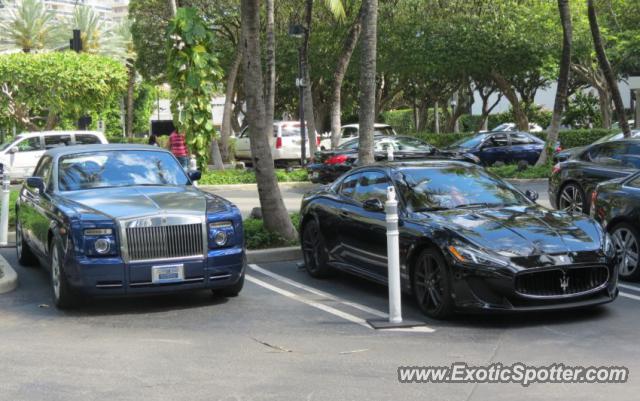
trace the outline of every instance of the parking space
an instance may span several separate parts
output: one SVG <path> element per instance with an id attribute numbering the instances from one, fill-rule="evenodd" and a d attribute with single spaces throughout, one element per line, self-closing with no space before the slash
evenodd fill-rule
<path id="1" fill-rule="evenodd" d="M 640 358 L 637 341 L 640 286 L 626 283 L 621 286 L 625 295 L 612 304 L 592 310 L 518 315 L 465 315 L 443 322 L 424 318 L 408 297 L 403 300 L 404 317 L 423 320 L 427 328 L 417 331 L 379 332 L 362 323 L 367 319 L 385 316 L 387 288 L 342 274 L 327 280 L 312 279 L 294 263 L 275 263 L 249 267 L 245 289 L 237 299 L 214 298 L 207 292 L 147 298 L 90 301 L 76 311 L 64 312 L 51 308 L 47 277 L 44 270 L 17 268 L 13 250 L 7 248 L 1 252 L 18 270 L 21 285 L 16 292 L 0 297 L 0 399 L 146 399 L 175 400 L 187 394 L 191 400 L 247 400 L 424 399 L 436 400 L 497 399 L 547 399 L 636 399 L 632 391 Z M 567 365 L 621 365 L 631 369 L 631 385 L 536 384 L 523 393 L 520 385 L 426 384 L 398 384 L 397 366 L 449 365 L 457 360 L 477 365 L 494 362 L 542 365 L 561 362 Z"/>

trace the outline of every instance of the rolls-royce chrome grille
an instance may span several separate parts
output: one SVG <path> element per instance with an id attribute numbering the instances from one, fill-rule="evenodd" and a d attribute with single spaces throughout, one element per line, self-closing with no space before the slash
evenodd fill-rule
<path id="1" fill-rule="evenodd" d="M 167 259 L 200 256 L 203 256 L 203 228 L 201 223 L 196 224 L 171 225 L 163 226 L 139 227 L 132 227 L 126 228 L 127 245 L 129 260 L 133 261 L 148 260 Z"/>
<path id="2" fill-rule="evenodd" d="M 570 267 L 536 271 L 529 271 L 518 274 L 515 280 L 515 288 L 518 293 L 526 296 L 543 298 L 548 297 L 559 297 L 583 295 L 600 289 L 604 287 L 608 281 L 609 275 L 608 269 L 604 266 L 589 266 L 587 267 Z"/>

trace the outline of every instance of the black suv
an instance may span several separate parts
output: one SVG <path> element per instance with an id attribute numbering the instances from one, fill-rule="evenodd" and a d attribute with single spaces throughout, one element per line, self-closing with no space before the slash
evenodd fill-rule
<path id="1" fill-rule="evenodd" d="M 594 144 L 586 148 L 568 160 L 556 164 L 549 179 L 549 198 L 552 205 L 558 209 L 571 212 L 589 213 L 591 195 L 597 184 L 609 180 L 628 176 L 640 169 L 640 139 L 630 139 Z"/>

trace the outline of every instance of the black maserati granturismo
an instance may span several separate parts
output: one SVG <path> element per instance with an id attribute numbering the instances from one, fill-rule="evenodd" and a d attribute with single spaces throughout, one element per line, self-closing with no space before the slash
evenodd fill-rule
<path id="1" fill-rule="evenodd" d="M 576 308 L 608 303 L 618 295 L 614 245 L 610 238 L 596 222 L 587 216 L 545 209 L 534 202 L 538 195 L 531 191 L 523 193 L 476 165 L 453 161 L 432 161 L 428 162 L 398 162 L 355 168 L 331 184 L 305 195 L 302 201 L 300 230 L 302 247 L 306 268 L 313 277 L 327 277 L 336 269 L 352 273 L 383 284 L 387 282 L 387 255 L 384 205 L 388 187 L 393 186 L 399 195 L 399 207 L 401 278 L 403 291 L 411 293 L 424 314 L 436 318 L 444 318 L 456 311 L 471 310 L 522 311 Z"/>

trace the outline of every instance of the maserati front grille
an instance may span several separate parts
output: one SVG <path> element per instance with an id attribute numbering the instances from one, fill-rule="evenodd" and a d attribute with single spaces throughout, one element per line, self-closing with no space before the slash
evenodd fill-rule
<path id="1" fill-rule="evenodd" d="M 187 224 L 183 225 L 176 225 L 141 227 L 132 227 L 126 228 L 126 235 L 129 260 L 133 261 L 167 259 L 183 258 L 188 257 L 203 256 L 204 252 L 204 247 L 203 228 L 202 224 Z"/>
<path id="2" fill-rule="evenodd" d="M 515 282 L 515 286 L 516 292 L 526 296 L 537 297 L 555 297 L 574 296 L 581 295 L 596 291 L 604 287 L 609 279 L 609 272 L 606 266 L 589 266 L 587 267 L 567 267 L 536 271 L 528 271 L 519 273 L 516 277 Z"/>

